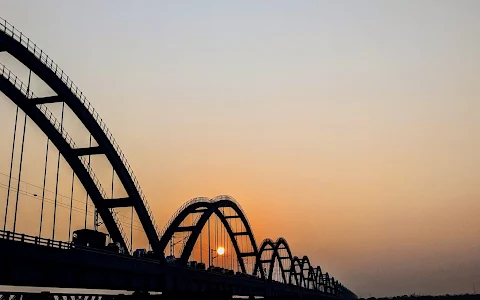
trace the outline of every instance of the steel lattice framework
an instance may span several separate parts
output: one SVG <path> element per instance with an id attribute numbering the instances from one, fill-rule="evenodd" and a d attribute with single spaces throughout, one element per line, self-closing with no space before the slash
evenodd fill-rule
<path id="1" fill-rule="evenodd" d="M 33 42 L 5 20 L 0 17 L 0 52 L 5 51 L 14 57 L 46 83 L 57 95 L 46 97 L 38 97 L 8 69 L 0 63 L 0 90 L 24 112 L 40 128 L 59 151 L 75 173 L 91 199 L 112 239 L 122 247 L 125 253 L 129 251 L 129 242 L 115 213 L 115 208 L 124 207 L 133 207 L 141 223 L 152 249 L 160 261 L 165 262 L 164 250 L 176 232 L 189 232 L 190 234 L 181 252 L 180 263 L 186 263 L 193 251 L 195 244 L 207 222 L 213 216 L 217 216 L 225 228 L 234 248 L 241 271 L 247 273 L 245 258 L 252 257 L 255 262 L 252 274 L 258 274 L 262 279 L 273 280 L 274 265 L 277 261 L 283 283 L 295 285 L 331 293 L 338 293 L 347 289 L 327 273 L 323 274 L 321 268 L 312 266 L 307 255 L 301 258 L 294 256 L 286 240 L 282 237 L 275 240 L 265 239 L 258 248 L 253 232 L 246 215 L 240 206 L 232 197 L 223 195 L 213 198 L 196 198 L 187 202 L 177 211 L 164 228 L 160 231 L 133 171 L 109 129 L 84 95 L 65 73 Z M 84 148 L 78 147 L 63 126 L 46 107 L 47 103 L 63 103 L 68 106 L 85 127 L 98 145 Z M 110 199 L 107 195 L 86 158 L 89 155 L 104 154 L 121 182 L 128 196 L 124 198 Z M 246 235 L 250 251 L 243 252 L 236 237 Z M 182 222 L 191 214 L 197 214 L 197 220 L 190 226 L 182 226 Z M 244 227 L 239 231 L 233 228 L 227 219 L 238 219 Z M 272 252 L 268 259 L 262 259 L 262 254 Z M 227 208 L 235 214 L 225 215 Z M 282 256 L 282 250 L 286 250 L 287 256 Z"/>

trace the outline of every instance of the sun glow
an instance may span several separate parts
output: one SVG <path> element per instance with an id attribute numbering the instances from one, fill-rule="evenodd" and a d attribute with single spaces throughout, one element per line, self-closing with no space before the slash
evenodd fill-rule
<path id="1" fill-rule="evenodd" d="M 217 249 L 217 253 L 218 255 L 222 255 L 226 252 L 225 251 L 224 247 L 218 247 Z"/>

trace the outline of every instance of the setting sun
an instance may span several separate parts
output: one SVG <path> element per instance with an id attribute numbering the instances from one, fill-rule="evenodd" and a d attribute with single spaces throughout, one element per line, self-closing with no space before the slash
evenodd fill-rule
<path id="1" fill-rule="evenodd" d="M 224 247 L 218 247 L 217 252 L 218 255 L 222 255 L 226 252 L 225 251 Z"/>

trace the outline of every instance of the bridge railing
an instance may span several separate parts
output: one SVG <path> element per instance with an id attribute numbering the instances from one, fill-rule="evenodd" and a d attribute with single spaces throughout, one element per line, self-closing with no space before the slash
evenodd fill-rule
<path id="1" fill-rule="evenodd" d="M 99 253 L 137 260 L 146 261 L 153 263 L 158 263 L 158 261 L 146 258 L 133 257 L 133 256 L 116 253 L 103 249 L 94 248 L 86 246 L 75 245 L 71 242 L 66 242 L 32 236 L 24 234 L 0 230 L 0 239 L 20 242 L 67 250 L 72 249 L 78 249 L 84 251 L 94 252 Z M 344 295 L 348 298 L 356 298 L 355 294 L 342 285 L 337 284 L 333 284 L 329 280 L 323 285 L 328 288 L 324 293 L 340 296 Z M 257 277 L 247 277 L 241 276 L 237 279 L 244 280 L 261 280 Z M 319 288 L 311 287 L 297 286 L 298 288 L 321 291 Z M 286 284 L 280 281 L 271 280 L 274 282 L 280 284 Z M 208 272 L 204 270 L 197 270 L 200 272 Z M 296 285 L 286 283 L 288 285 L 292 286 Z M 230 276 L 229 274 L 224 276 Z"/>
<path id="2" fill-rule="evenodd" d="M 71 249 L 71 243 L 38 237 L 31 236 L 23 234 L 7 231 L 0 231 L 0 239 L 16 241 L 39 245 L 56 248 L 63 249 Z"/>
<path id="3" fill-rule="evenodd" d="M 20 31 L 16 29 L 13 25 L 9 23 L 4 19 L 0 17 L 0 30 L 10 36 L 21 44 L 33 54 L 59 78 L 81 102 L 97 122 L 112 145 L 128 172 L 147 211 L 158 236 L 158 238 L 161 238 L 159 228 L 154 218 L 152 211 L 140 186 L 139 182 L 125 156 L 112 134 L 102 119 L 90 103 L 79 89 L 57 64 L 41 49 Z"/>
<path id="4" fill-rule="evenodd" d="M 37 106 L 39 109 L 61 135 L 64 139 L 70 146 L 73 149 L 78 148 L 77 147 L 73 139 L 64 128 L 62 123 L 58 121 L 50 110 L 48 110 L 47 105 L 41 104 Z M 30 91 L 28 87 L 15 75 L 4 65 L 0 63 L 0 75 L 11 82 L 19 91 L 27 97 L 27 99 L 31 99 L 36 97 L 34 93 Z M 97 187 L 103 198 L 107 198 L 106 192 L 100 182 L 93 170 L 86 156 L 81 156 L 79 158 Z M 122 235 L 127 246 L 127 252 L 130 247 L 130 243 L 127 238 L 116 211 L 112 210 L 112 215 Z"/>

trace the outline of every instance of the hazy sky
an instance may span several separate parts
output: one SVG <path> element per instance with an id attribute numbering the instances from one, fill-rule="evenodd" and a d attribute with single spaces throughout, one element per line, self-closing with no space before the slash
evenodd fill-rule
<path id="1" fill-rule="evenodd" d="M 112 131 L 138 176 L 159 224 L 163 226 L 182 203 L 196 196 L 231 195 L 239 201 L 246 212 L 257 238 L 285 236 L 296 255 L 309 255 L 311 262 L 323 266 L 360 296 L 374 296 L 416 293 L 431 294 L 472 292 L 474 282 L 480 290 L 480 58 L 480 2 L 475 0 L 338 1 L 42 1 L 0 0 L 0 14 L 30 37 L 64 69 L 93 104 Z"/>

